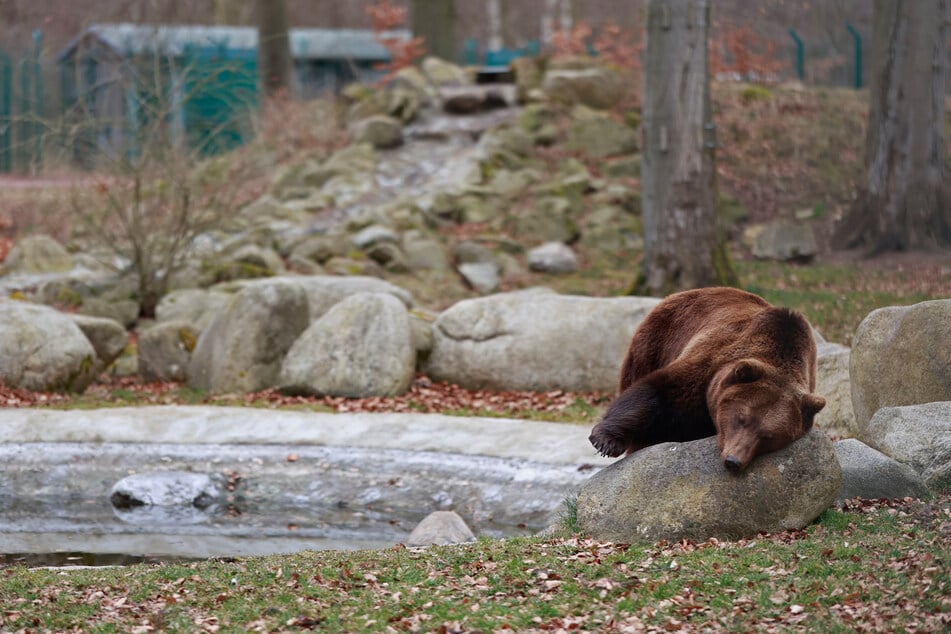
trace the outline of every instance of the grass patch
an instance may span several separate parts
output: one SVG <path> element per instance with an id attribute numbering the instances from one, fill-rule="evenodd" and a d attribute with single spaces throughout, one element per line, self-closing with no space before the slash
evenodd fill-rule
<path id="1" fill-rule="evenodd" d="M 927 300 L 951 296 L 951 281 L 943 279 L 940 271 L 935 271 L 934 279 L 929 279 L 918 271 L 908 271 L 897 268 L 872 268 L 846 264 L 820 264 L 801 266 L 770 262 L 747 261 L 737 263 L 741 284 L 746 290 L 760 295 L 772 303 L 793 308 L 802 312 L 827 340 L 850 345 L 856 328 L 871 311 L 885 306 L 908 305 Z"/>
<path id="2" fill-rule="evenodd" d="M 539 631 L 556 629 L 611 630 L 748 631 L 757 630 L 848 632 L 859 630 L 944 631 L 951 622 L 947 542 L 941 528 L 951 502 L 946 496 L 935 505 L 857 505 L 849 511 L 830 511 L 808 529 L 738 541 L 631 546 L 596 542 L 577 536 L 555 539 L 519 538 L 421 550 L 398 547 L 380 551 L 310 552 L 287 556 L 107 569 L 43 570 L 9 567 L 0 574 L 0 626 L 4 629 L 108 631 L 303 631 Z"/>

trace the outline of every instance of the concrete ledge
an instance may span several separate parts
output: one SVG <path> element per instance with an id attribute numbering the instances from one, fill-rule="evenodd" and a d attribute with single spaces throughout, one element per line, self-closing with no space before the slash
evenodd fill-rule
<path id="1" fill-rule="evenodd" d="M 554 464 L 587 464 L 603 466 L 614 461 L 599 456 L 588 441 L 591 426 L 497 418 L 461 417 L 433 414 L 379 413 L 320 413 L 252 408 L 205 406 L 149 406 L 90 410 L 0 409 L 0 443 L 66 442 L 95 443 L 254 444 L 308 445 L 410 450 L 487 456 Z"/>

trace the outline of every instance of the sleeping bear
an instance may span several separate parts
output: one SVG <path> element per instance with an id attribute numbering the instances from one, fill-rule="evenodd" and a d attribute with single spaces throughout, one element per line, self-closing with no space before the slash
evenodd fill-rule
<path id="1" fill-rule="evenodd" d="M 826 400 L 814 394 L 816 375 L 816 345 L 810 325 L 803 316 L 791 310 L 773 306 L 756 295 L 732 288 L 706 288 L 673 294 L 658 304 L 637 328 L 621 370 L 619 393 L 592 431 L 590 441 L 601 454 L 613 457 L 666 441 L 684 442 L 715 435 L 725 469 L 741 473 L 757 455 L 781 449 L 806 434 Z"/>

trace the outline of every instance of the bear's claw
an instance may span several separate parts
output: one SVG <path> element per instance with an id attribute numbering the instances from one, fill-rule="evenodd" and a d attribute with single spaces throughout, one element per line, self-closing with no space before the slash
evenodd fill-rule
<path id="1" fill-rule="evenodd" d="M 606 457 L 619 457 L 626 449 L 616 441 L 611 439 L 606 438 L 596 432 L 589 435 L 589 440 L 599 453 Z"/>

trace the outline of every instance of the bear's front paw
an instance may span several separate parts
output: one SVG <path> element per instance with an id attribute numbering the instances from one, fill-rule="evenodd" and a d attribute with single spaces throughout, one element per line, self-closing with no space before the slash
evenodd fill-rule
<path id="1" fill-rule="evenodd" d="M 601 455 L 609 457 L 617 457 L 626 451 L 627 447 L 617 439 L 608 437 L 602 430 L 596 429 L 589 435 L 589 440 Z"/>

